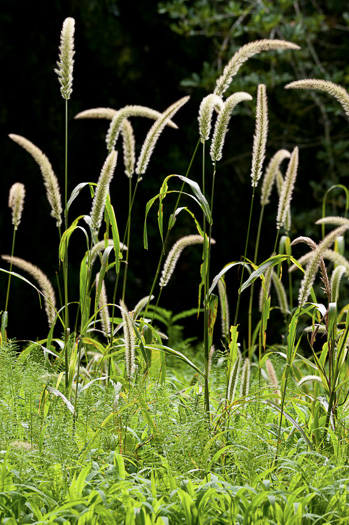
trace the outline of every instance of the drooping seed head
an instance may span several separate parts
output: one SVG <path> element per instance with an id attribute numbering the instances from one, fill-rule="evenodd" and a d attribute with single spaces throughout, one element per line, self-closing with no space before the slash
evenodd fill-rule
<path id="1" fill-rule="evenodd" d="M 216 83 L 216 87 L 214 91 L 216 95 L 222 96 L 224 92 L 228 89 L 234 77 L 244 62 L 245 62 L 251 57 L 263 51 L 281 49 L 300 49 L 299 46 L 290 42 L 274 39 L 275 40 L 265 39 L 251 42 L 241 47 L 234 55 L 225 67 L 223 73 Z"/>
<path id="2" fill-rule="evenodd" d="M 136 171 L 137 175 L 141 175 L 145 173 L 156 144 L 164 128 L 169 121 L 184 104 L 191 98 L 187 96 L 180 99 L 167 108 L 164 112 L 160 118 L 158 118 L 150 129 L 143 143 L 139 157 L 137 161 Z"/>
<path id="3" fill-rule="evenodd" d="M 276 178 L 280 165 L 285 158 L 290 158 L 291 154 L 285 149 L 282 149 L 275 153 L 275 154 L 270 161 L 265 171 L 262 184 L 261 191 L 261 205 L 264 206 L 270 202 L 270 196 L 274 182 L 275 182 Z"/>
<path id="4" fill-rule="evenodd" d="M 48 319 L 49 326 L 51 326 L 55 318 L 55 310 L 56 302 L 54 290 L 51 283 L 48 278 L 38 267 L 34 265 L 29 262 L 17 257 L 6 255 L 2 255 L 1 258 L 6 261 L 30 274 L 37 282 L 42 293 L 44 297 L 45 309 Z"/>
<path id="5" fill-rule="evenodd" d="M 324 253 L 335 242 L 336 238 L 344 233 L 349 227 L 349 225 L 343 225 L 334 230 L 327 235 L 321 242 L 313 252 L 312 256 L 309 261 L 306 268 L 300 287 L 299 294 L 299 306 L 303 306 L 308 298 L 313 284 Z"/>
<path id="6" fill-rule="evenodd" d="M 62 208 L 60 190 L 57 178 L 53 171 L 52 165 L 47 157 L 40 149 L 27 139 L 19 135 L 14 134 L 10 134 L 9 137 L 27 151 L 34 159 L 40 167 L 46 190 L 47 198 L 51 206 L 51 214 L 56 220 L 57 227 L 60 227 L 62 221 L 61 216 L 62 212 Z"/>
<path id="7" fill-rule="evenodd" d="M 325 92 L 332 96 L 338 100 L 342 106 L 347 116 L 349 117 L 349 95 L 347 91 L 341 86 L 329 81 L 318 79 L 302 79 L 304 80 L 295 81 L 290 83 L 285 86 L 285 89 L 311 89 Z"/>
<path id="8" fill-rule="evenodd" d="M 204 238 L 200 235 L 188 235 L 178 240 L 173 246 L 168 255 L 163 268 L 161 277 L 159 285 L 162 287 L 166 286 L 170 279 L 175 269 L 178 260 L 184 248 L 187 246 L 195 244 L 203 244 Z M 210 243 L 216 243 L 212 238 Z"/>

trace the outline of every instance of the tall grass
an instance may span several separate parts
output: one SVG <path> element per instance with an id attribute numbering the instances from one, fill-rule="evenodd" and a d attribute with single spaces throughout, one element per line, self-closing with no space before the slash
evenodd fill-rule
<path id="1" fill-rule="evenodd" d="M 254 41 L 236 52 L 217 81 L 215 92 L 205 97 L 198 109 L 198 139 L 185 175 L 168 174 L 145 208 L 144 247 L 148 249 L 147 222 L 154 221 L 153 206 L 158 206 L 157 220 L 162 246 L 151 287 L 135 305 L 129 304 L 127 270 L 133 263 L 130 231 L 136 193 L 166 126 L 177 127 L 171 119 L 190 99 L 180 98 L 161 113 L 138 105 L 118 109 L 98 108 L 80 113 L 77 118 L 104 118 L 112 121 L 106 133 L 107 153 L 101 172 L 92 182 L 78 184 L 68 197 L 68 103 L 72 90 L 74 20 L 70 18 L 63 23 L 58 74 L 65 105 L 65 147 L 64 210 L 60 202 L 59 182 L 46 155 L 26 138 L 11 133 L 10 138 L 25 149 L 39 165 L 53 215 L 59 231 L 59 260 L 63 268 L 64 293 L 57 304 L 51 278 L 33 263 L 14 256 L 16 230 L 21 220 L 25 191 L 21 182 L 11 188 L 10 201 L 14 231 L 11 255 L 1 256 L 9 264 L 7 289 L 1 327 L 0 364 L 1 463 L 0 472 L 0 516 L 4 523 L 209 523 L 345 523 L 348 515 L 347 474 L 348 364 L 349 317 L 348 306 L 341 307 L 349 265 L 341 245 L 349 223 L 346 218 L 324 217 L 319 223 L 335 226 L 319 243 L 303 235 L 290 240 L 291 199 L 298 168 L 298 149 L 274 151 L 267 144 L 268 113 L 265 85 L 258 86 L 251 172 L 252 193 L 243 260 L 222 261 L 222 270 L 212 277 L 211 249 L 224 241 L 217 231 L 212 239 L 212 226 L 219 201 L 214 188 L 229 137 L 228 129 L 236 104 L 253 98 L 243 91 L 223 98 L 240 66 L 250 57 L 267 50 L 297 50 L 297 45 L 277 40 Z M 7 333 L 9 302 L 11 277 L 36 290 L 43 299 L 48 317 L 47 336 L 20 349 Z M 169 282 L 176 280 L 177 264 L 184 251 L 202 249 L 202 263 L 198 271 L 198 303 L 174 314 L 160 304 Z M 275 181 L 279 188 L 279 205 L 272 211 L 276 216 L 275 245 L 268 260 L 258 263 L 258 249 L 263 230 L 262 219 Z M 129 179 L 128 212 L 121 238 L 109 187 L 122 168 Z M 68 256 L 71 243 L 79 230 L 86 240 L 79 265 L 79 297 L 68 297 Z M 339 100 L 347 114 L 347 91 L 327 81 L 305 80 L 292 83 L 286 87 L 324 90 Z M 197 315 L 203 316 L 203 341 L 183 340 L 181 320 Z M 264 172 L 264 159 L 272 157 L 263 176 L 259 225 L 253 254 L 248 253 L 258 183 Z M 91 189 L 92 202 L 86 213 L 69 222 L 69 207 L 86 185 Z M 250 287 L 247 341 L 239 342 L 239 309 L 241 295 Z M 130 120 L 139 116 L 154 120 L 136 158 L 137 142 Z M 239 290 L 235 298 L 225 280 L 227 271 L 241 267 Z M 300 273 L 298 306 L 293 306 L 294 282 L 289 277 L 287 290 L 283 283 L 288 270 Z M 271 339 L 269 327 L 278 309 L 286 322 L 280 324 L 280 339 Z M 199 183 L 190 169 L 202 143 L 202 177 Z M 175 232 L 184 212 L 190 219 L 193 228 L 184 236 Z M 301 242 L 309 246 L 309 253 L 297 260 L 292 254 Z M 259 309 L 254 307 L 254 285 L 261 285 Z M 209 141 L 212 166 L 207 172 L 205 144 Z M 281 162 L 290 158 L 285 179 L 280 172 Z M 75 322 L 69 312 L 72 301 L 78 306 Z M 174 207 L 168 210 L 171 193 L 177 193 Z M 216 321 L 220 313 L 222 334 L 217 334 Z M 231 326 L 229 312 L 235 305 L 235 318 Z M 112 275 L 115 286 L 109 290 L 107 277 Z"/>

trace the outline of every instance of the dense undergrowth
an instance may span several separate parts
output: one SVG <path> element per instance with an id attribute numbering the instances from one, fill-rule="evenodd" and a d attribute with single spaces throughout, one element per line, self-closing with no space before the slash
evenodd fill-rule
<path id="1" fill-rule="evenodd" d="M 211 247 L 225 239 L 212 238 L 213 211 L 220 206 L 214 196 L 215 181 L 234 106 L 251 101 L 249 93 L 241 92 L 222 98 L 236 73 L 248 58 L 265 51 L 297 52 L 297 45 L 277 40 L 262 40 L 245 45 L 234 55 L 217 81 L 215 92 L 204 98 L 199 110 L 199 139 L 193 158 L 202 146 L 202 181 L 192 180 L 189 161 L 186 175 L 168 175 L 145 209 L 144 244 L 147 248 L 147 224 L 154 219 L 154 206 L 163 245 L 151 288 L 132 310 L 127 305 L 127 269 L 132 263 L 131 227 L 133 203 L 159 137 L 189 97 L 183 97 L 162 113 L 138 105 L 118 109 L 98 108 L 80 113 L 77 118 L 103 118 L 111 121 L 106 139 L 108 152 L 97 183 L 80 183 L 68 197 L 68 160 L 66 155 L 63 204 L 58 180 L 45 153 L 23 136 L 10 135 L 39 165 L 59 237 L 59 277 L 56 291 L 45 273 L 31 262 L 15 257 L 15 240 L 24 205 L 25 187 L 19 182 L 9 190 L 14 232 L 11 256 L 2 256 L 10 265 L 7 291 L 1 326 L 0 374 L 0 515 L 2 523 L 157 524 L 177 523 L 198 524 L 218 523 L 259 524 L 348 523 L 348 352 L 349 316 L 343 281 L 349 273 L 344 241 L 349 219 L 323 216 L 321 242 L 304 237 L 290 238 L 292 193 L 298 170 L 298 148 L 267 153 L 268 111 L 266 86 L 258 86 L 251 173 L 252 198 L 243 259 L 225 263 L 217 276 L 210 275 Z M 48 337 L 22 346 L 7 336 L 10 281 L 16 278 L 37 290 L 47 313 Z M 176 278 L 176 264 L 184 249 L 202 249 L 198 303 L 175 315 L 161 307 L 161 295 L 169 280 Z M 57 73 L 66 107 L 66 149 L 68 141 L 68 102 L 72 92 L 75 20 L 64 20 Z M 129 186 L 129 211 L 126 229 L 121 239 L 109 191 L 115 170 L 120 169 L 122 155 Z M 263 215 L 274 184 L 279 192 L 274 248 L 268 260 L 258 263 L 258 249 L 263 230 Z M 80 297 L 70 297 L 68 258 L 70 244 L 77 234 L 85 236 L 86 248 L 80 257 Z M 288 88 L 318 89 L 335 97 L 349 115 L 349 95 L 342 87 L 318 79 L 289 83 Z M 181 321 L 197 315 L 204 317 L 203 343 L 182 339 Z M 89 188 L 92 200 L 91 213 L 69 220 L 68 212 L 73 201 Z M 137 148 L 130 119 L 141 116 L 155 120 L 141 148 Z M 261 188 L 261 211 L 254 255 L 248 253 L 250 228 L 259 184 Z M 240 294 L 249 294 L 247 337 L 239 343 Z M 193 222 L 193 230 L 169 247 L 169 238 L 185 213 Z M 227 272 L 239 270 L 239 297 L 232 298 L 225 280 Z M 270 340 L 269 328 L 276 313 L 283 318 L 276 341 Z M 305 243 L 310 251 L 298 261 L 292 252 L 297 243 Z M 325 235 L 325 224 L 337 227 Z M 272 157 L 265 170 L 263 159 Z M 228 314 L 234 304 L 234 320 Z"/>

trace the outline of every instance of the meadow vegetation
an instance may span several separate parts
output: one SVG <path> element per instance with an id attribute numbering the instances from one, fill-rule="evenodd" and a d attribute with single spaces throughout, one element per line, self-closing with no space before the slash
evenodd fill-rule
<path id="1" fill-rule="evenodd" d="M 0 517 L 2 523 L 151 524 L 348 524 L 348 384 L 349 306 L 344 285 L 349 273 L 344 240 L 349 218 L 326 216 L 326 193 L 318 239 L 291 235 L 292 218 L 291 201 L 301 161 L 297 145 L 290 151 L 268 145 L 268 99 L 266 86 L 259 83 L 255 102 L 246 91 L 233 91 L 235 77 L 248 59 L 261 53 L 278 53 L 286 58 L 300 48 L 287 40 L 269 39 L 255 40 L 237 50 L 216 80 L 214 91 L 204 97 L 198 109 L 198 139 L 185 174 L 168 173 L 144 210 L 144 249 L 148 249 L 148 223 L 157 224 L 163 248 L 154 263 L 154 281 L 136 305 L 128 304 L 129 272 L 133 255 L 131 240 L 133 208 L 153 155 L 159 154 L 158 141 L 168 126 L 176 128 L 176 114 L 189 100 L 188 95 L 174 102 L 163 113 L 141 105 L 86 109 L 74 118 L 108 120 L 105 158 L 95 182 L 82 182 L 72 189 L 69 184 L 69 103 L 73 88 L 75 20 L 68 18 L 63 23 L 56 71 L 65 110 L 65 174 L 60 182 L 46 154 L 26 136 L 10 134 L 19 154 L 29 154 L 40 169 L 51 215 L 57 227 L 57 281 L 37 266 L 41 254 L 31 260 L 16 257 L 16 235 L 25 205 L 25 187 L 21 181 L 10 187 L 9 204 L 12 213 L 13 239 L 10 255 L 2 254 L 2 269 L 8 280 L 1 320 L 0 373 Z M 221 160 L 229 146 L 229 127 L 234 128 L 234 108 L 239 104 L 255 104 L 255 130 L 252 150 L 250 215 L 245 234 L 245 250 L 232 261 L 221 261 L 221 272 L 211 275 L 211 250 L 227 240 L 212 231 L 216 210 L 224 214 L 214 190 Z M 47 337 L 23 344 L 8 335 L 11 317 L 18 314 L 8 306 L 13 279 L 37 290 L 38 307 L 44 307 L 47 315 Z M 176 313 L 162 307 L 161 298 L 170 280 L 175 280 L 178 260 L 191 250 L 199 250 L 203 257 L 198 272 L 198 302 Z M 298 89 L 322 91 L 349 116 L 349 95 L 343 87 L 326 80 L 304 79 L 288 83 L 285 98 Z M 128 208 L 125 231 L 120 232 L 109 190 L 115 173 L 124 171 L 129 183 Z M 268 259 L 261 262 L 259 254 L 266 205 L 275 219 L 275 242 Z M 203 319 L 202 341 L 182 338 L 181 321 L 199 316 Z M 91 205 L 84 215 L 72 218 L 71 205 L 83 192 L 91 192 Z M 134 135 L 132 120 L 141 117 L 150 120 L 149 131 L 142 142 Z M 246 337 L 239 339 L 242 294 L 249 296 Z M 72 297 L 68 272 L 73 265 L 79 266 L 79 297 Z M 78 236 L 86 244 L 79 260 L 72 260 L 69 250 Z M 194 157 L 202 158 L 202 178 L 196 181 L 191 170 Z M 234 272 L 239 283 L 238 295 L 231 294 L 225 278 Z M 184 236 L 175 231 L 183 218 L 189 217 L 191 228 Z M 339 185 L 328 190 L 345 192 L 346 212 L 349 206 L 348 188 Z M 259 221 L 256 239 L 250 240 L 251 221 Z M 278 193 L 278 207 L 270 204 Z"/>

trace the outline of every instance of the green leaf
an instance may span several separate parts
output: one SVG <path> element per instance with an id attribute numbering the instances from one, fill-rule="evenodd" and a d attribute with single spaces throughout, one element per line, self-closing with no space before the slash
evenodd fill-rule
<path id="1" fill-rule="evenodd" d="M 244 266 L 250 273 L 252 271 L 251 270 L 248 263 L 247 263 L 239 261 L 237 262 L 233 262 L 226 265 L 224 267 L 214 278 L 212 282 L 211 286 L 207 294 L 211 294 L 221 277 L 230 269 L 235 266 L 240 265 Z"/>
<path id="2" fill-rule="evenodd" d="M 66 210 L 68 211 L 72 203 L 77 197 L 81 191 L 85 186 L 93 184 L 93 185 L 97 186 L 97 184 L 96 183 L 92 183 L 84 182 L 86 183 L 81 183 L 76 186 L 73 190 L 69 199 L 67 203 Z"/>
<path id="3" fill-rule="evenodd" d="M 63 234 L 60 241 L 59 250 L 59 255 L 60 261 L 64 262 L 66 250 L 68 249 L 69 241 L 72 234 L 78 228 L 83 230 L 86 236 L 88 234 L 87 233 L 85 229 L 79 226 L 78 227 L 78 223 L 83 217 L 84 219 L 84 215 L 81 215 L 75 219 L 71 225 Z"/>
<path id="4" fill-rule="evenodd" d="M 260 400 L 261 403 L 266 404 L 271 406 L 278 411 L 283 414 L 283 415 L 300 433 L 306 442 L 311 451 L 313 448 L 312 444 L 309 440 L 301 427 L 293 417 L 289 414 L 280 408 L 279 406 L 272 402 L 268 400 Z"/>
<path id="5" fill-rule="evenodd" d="M 203 377 L 205 378 L 205 374 L 193 363 L 184 355 L 180 352 L 166 346 L 157 344 L 153 344 L 151 345 L 146 345 L 145 348 L 151 350 L 155 349 L 158 350 L 162 351 L 171 356 L 176 357 L 187 364 L 191 367 Z"/>
<path id="6" fill-rule="evenodd" d="M 194 181 L 184 176 L 180 175 L 174 175 L 176 176 L 186 183 L 192 188 L 193 192 L 197 199 L 210 225 L 211 223 L 212 225 L 212 217 L 210 208 L 208 203 L 206 199 L 201 190 L 200 186 Z"/>
<path id="7" fill-rule="evenodd" d="M 242 285 L 239 291 L 240 292 L 244 291 L 251 284 L 258 278 L 262 276 L 268 268 L 273 267 L 278 264 L 279 264 L 285 260 L 289 260 L 293 262 L 299 269 L 302 269 L 297 260 L 291 256 L 283 255 L 276 255 L 271 257 L 259 265 L 258 269 L 253 272 L 250 276 L 248 280 Z"/>
<path id="8" fill-rule="evenodd" d="M 46 386 L 46 390 L 56 396 L 61 398 L 62 399 L 64 403 L 74 416 L 75 412 L 75 411 L 74 407 L 70 401 L 58 390 L 52 387 L 48 386 Z"/>

